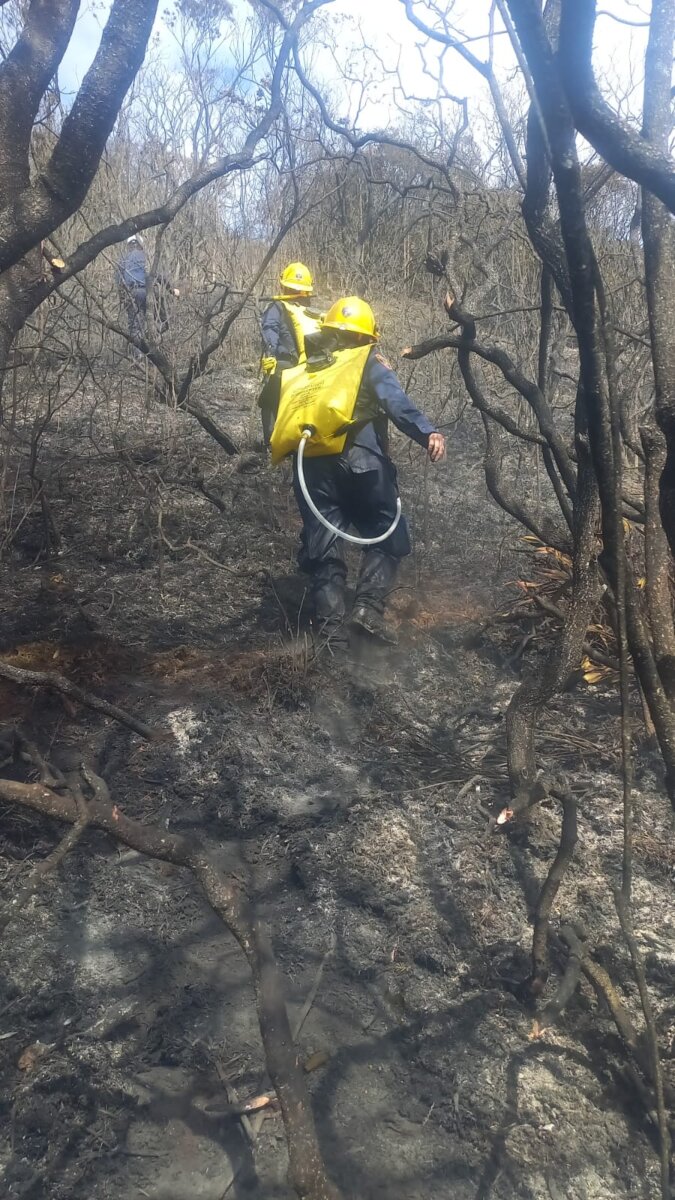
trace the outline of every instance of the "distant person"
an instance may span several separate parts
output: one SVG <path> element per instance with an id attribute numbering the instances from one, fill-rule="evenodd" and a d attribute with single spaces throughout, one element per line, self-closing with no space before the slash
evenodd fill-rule
<path id="1" fill-rule="evenodd" d="M 261 327 L 263 346 L 261 362 L 265 380 L 259 399 L 265 444 L 269 441 L 279 403 L 281 372 L 304 361 L 306 356 L 306 340 L 318 335 L 321 328 L 319 314 L 308 308 L 308 302 L 313 294 L 313 279 L 310 270 L 302 262 L 293 262 L 284 269 L 280 277 L 281 292 L 266 309 L 262 316 Z"/>
<path id="2" fill-rule="evenodd" d="M 278 418 L 271 440 L 272 459 L 278 462 L 288 453 L 294 454 L 294 489 L 304 528 L 298 565 L 310 576 L 314 622 L 320 635 L 336 648 L 346 647 L 346 566 L 341 535 L 354 526 L 360 538 L 376 542 L 364 548 L 349 624 L 358 631 L 385 642 L 395 642 L 395 635 L 384 619 L 386 601 L 393 588 L 401 559 L 411 552 L 406 520 L 401 517 L 395 467 L 388 456 L 383 429 L 388 418 L 409 438 L 425 448 L 432 463 L 440 462 L 445 452 L 445 438 L 407 396 L 392 368 L 377 350 L 378 333 L 372 308 L 359 297 L 344 297 L 332 306 L 321 323 L 327 366 L 322 369 L 314 355 L 303 370 L 289 372 L 285 378 Z M 315 440 L 314 457 L 309 443 L 303 469 L 304 483 L 316 512 L 307 501 L 298 467 L 298 435 L 306 419 Z M 338 428 L 330 433 L 325 414 L 335 410 L 339 400 Z M 306 415 L 313 406 L 313 419 Z"/>
<path id="3" fill-rule="evenodd" d="M 127 239 L 126 250 L 119 262 L 117 270 L 118 281 L 121 297 L 127 314 L 129 333 L 131 337 L 137 340 L 144 340 L 146 333 L 147 303 L 147 266 L 143 238 L 139 235 L 133 235 Z M 156 323 L 160 333 L 166 332 L 169 323 L 165 300 L 165 296 L 169 292 L 176 297 L 180 297 L 180 290 L 172 287 L 164 275 L 156 275 L 154 282 L 154 296 L 156 308 Z"/>

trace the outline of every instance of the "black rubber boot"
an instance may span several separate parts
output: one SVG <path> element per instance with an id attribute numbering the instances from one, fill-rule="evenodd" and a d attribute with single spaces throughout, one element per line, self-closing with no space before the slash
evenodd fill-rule
<path id="1" fill-rule="evenodd" d="M 359 576 L 356 587 L 356 595 L 350 624 L 358 630 L 389 644 L 397 644 L 398 639 L 396 633 L 384 620 L 384 612 L 387 598 L 393 588 L 399 565 L 399 559 L 374 548 L 364 552 Z"/>
<path id="2" fill-rule="evenodd" d="M 319 563 L 313 572 L 311 590 L 314 613 L 314 627 L 316 636 L 322 644 L 328 643 L 333 650 L 348 649 L 348 639 L 345 627 L 345 612 L 346 566 L 340 559 L 329 559 Z"/>
<path id="3" fill-rule="evenodd" d="M 377 640 L 390 645 L 398 645 L 398 636 L 394 629 L 386 622 L 382 614 L 378 614 L 375 610 L 364 605 L 357 605 L 353 610 L 350 620 L 350 626 L 360 632 L 364 633 Z"/>

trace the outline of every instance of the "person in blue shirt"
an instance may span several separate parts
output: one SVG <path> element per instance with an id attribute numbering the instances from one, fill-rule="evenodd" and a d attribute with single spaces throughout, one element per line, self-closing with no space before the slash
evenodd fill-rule
<path id="1" fill-rule="evenodd" d="M 445 456 L 445 438 L 405 393 L 396 375 L 375 345 L 378 335 L 372 308 L 358 297 L 346 297 L 334 304 L 322 322 L 327 348 L 344 348 L 373 344 L 365 365 L 353 415 L 354 424 L 341 454 L 309 458 L 304 461 L 305 480 L 316 507 L 336 527 L 345 531 L 354 526 L 361 537 L 376 537 L 387 530 L 396 516 L 398 493 L 396 471 L 387 451 L 386 429 L 388 420 L 426 451 L 434 464 Z M 299 566 L 310 575 L 315 624 L 320 632 L 338 649 L 346 644 L 346 567 L 343 550 L 345 542 L 327 528 L 312 514 L 300 487 L 295 463 L 294 488 L 303 523 Z M 411 552 L 407 523 L 403 517 L 387 541 L 363 550 L 350 626 L 382 641 L 397 640 L 384 620 L 385 602 L 392 591 L 401 559 Z"/>
<path id="2" fill-rule="evenodd" d="M 127 238 L 126 251 L 118 263 L 117 275 L 121 298 L 127 313 L 129 333 L 134 340 L 144 340 L 146 331 L 147 295 L 147 268 L 143 238 L 137 234 Z M 164 298 L 167 290 L 177 297 L 181 294 L 163 275 L 157 275 L 154 280 L 159 332 L 165 332 L 168 327 L 168 319 Z"/>

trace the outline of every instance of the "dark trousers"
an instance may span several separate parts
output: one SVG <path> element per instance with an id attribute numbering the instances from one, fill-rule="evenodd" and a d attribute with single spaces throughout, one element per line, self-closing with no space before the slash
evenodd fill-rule
<path id="1" fill-rule="evenodd" d="M 258 401 L 261 412 L 264 444 L 268 446 L 277 416 L 281 390 L 281 378 L 279 374 L 271 374 L 265 380 Z"/>
<path id="2" fill-rule="evenodd" d="M 123 295 L 124 303 L 127 315 L 129 335 L 137 340 L 144 340 L 146 335 L 147 299 L 147 292 L 145 288 L 125 288 Z M 167 332 L 169 325 L 168 314 L 165 295 L 165 289 L 156 286 L 153 293 L 153 306 L 152 311 L 157 329 L 160 334 Z"/>
<path id="3" fill-rule="evenodd" d="M 370 455 L 371 470 L 354 470 L 348 451 L 341 455 L 304 459 L 305 482 L 316 507 L 336 527 L 346 532 L 353 528 L 361 537 L 374 537 L 385 531 L 395 518 L 398 493 L 395 468 L 389 459 Z M 310 510 L 300 489 L 296 464 L 294 468 L 294 491 L 303 521 L 302 545 L 298 558 L 301 569 L 310 575 L 315 619 L 322 625 L 338 625 L 345 617 L 346 564 L 344 557 L 344 541 L 326 529 Z M 381 614 L 394 584 L 400 560 L 411 551 L 406 521 L 402 517 L 395 531 L 385 542 L 364 549 L 356 586 L 355 605 L 364 605 Z"/>
<path id="4" fill-rule="evenodd" d="M 143 340 L 145 336 L 147 298 L 145 288 L 125 288 L 124 295 L 124 302 L 127 314 L 128 326 L 130 336 L 138 340 Z"/>

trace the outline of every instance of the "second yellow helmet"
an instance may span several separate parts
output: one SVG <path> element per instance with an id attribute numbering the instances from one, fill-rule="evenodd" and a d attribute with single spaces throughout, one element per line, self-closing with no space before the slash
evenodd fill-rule
<path id="1" fill-rule="evenodd" d="M 377 340 L 379 336 L 373 310 L 367 302 L 356 296 L 342 298 L 335 302 L 325 315 L 322 323 L 324 328 L 328 328 L 362 334 Z"/>
<path id="2" fill-rule="evenodd" d="M 313 278 L 311 273 L 307 266 L 300 262 L 293 262 L 284 269 L 280 276 L 280 283 L 282 287 L 288 290 L 311 294 L 313 290 Z"/>

